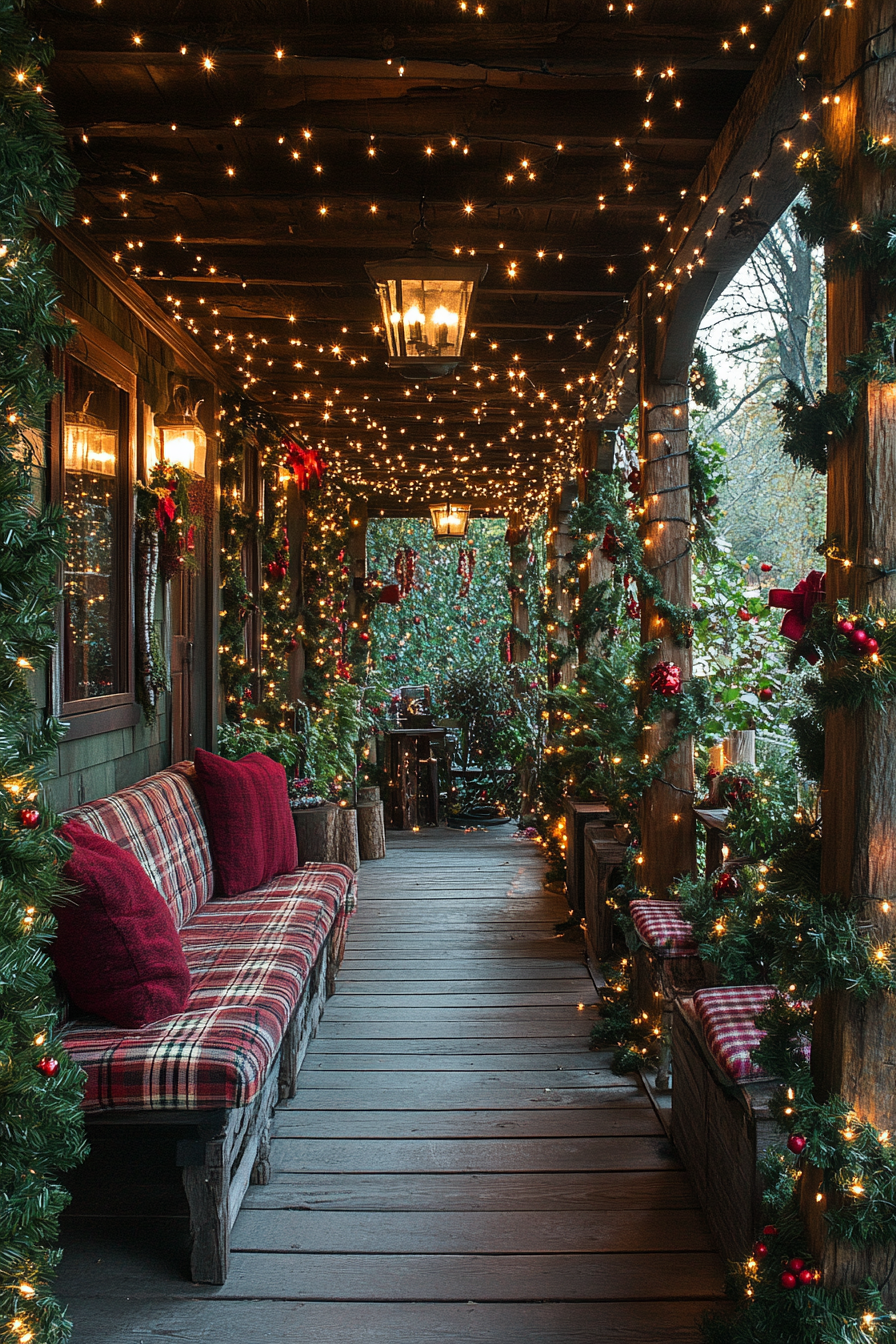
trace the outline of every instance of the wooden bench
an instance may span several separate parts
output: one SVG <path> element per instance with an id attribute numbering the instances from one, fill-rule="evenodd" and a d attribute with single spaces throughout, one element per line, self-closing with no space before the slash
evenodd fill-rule
<path id="1" fill-rule="evenodd" d="M 69 814 L 135 856 L 167 902 L 179 932 L 191 977 L 191 994 L 183 1013 L 139 1029 L 123 1029 L 101 1019 L 69 1015 L 61 1030 L 62 1045 L 85 1072 L 84 1110 L 88 1127 L 115 1125 L 172 1125 L 178 1128 L 177 1158 L 190 1211 L 192 1277 L 197 1282 L 224 1284 L 229 1266 L 231 1230 L 248 1185 L 269 1182 L 271 1120 L 278 1101 L 295 1095 L 299 1067 L 320 1019 L 344 950 L 348 919 L 355 905 L 354 873 L 340 864 L 309 864 L 242 895 L 213 899 L 212 859 L 205 825 L 191 783 L 192 767 L 185 763 Z"/>
<path id="2" fill-rule="evenodd" d="M 768 1146 L 782 1137 L 767 1106 L 775 1084 L 760 1078 L 738 1079 L 720 1063 L 708 1045 L 704 1025 L 690 996 L 676 999 L 673 1010 L 674 1081 L 672 1115 L 672 1140 L 688 1171 L 719 1251 L 728 1259 L 742 1259 L 752 1243 L 761 1213 L 762 1189 L 757 1163 Z M 740 992 L 727 987 L 701 991 L 702 995 Z M 762 1035 L 757 1029 L 753 1039 L 756 1043 Z"/>

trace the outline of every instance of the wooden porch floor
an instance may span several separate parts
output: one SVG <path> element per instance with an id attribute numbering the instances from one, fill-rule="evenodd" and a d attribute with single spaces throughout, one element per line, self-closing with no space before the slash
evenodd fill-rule
<path id="1" fill-rule="evenodd" d="M 360 901 L 337 990 L 304 1065 L 297 1097 L 278 1112 L 271 1185 L 251 1188 L 235 1227 L 232 1271 L 221 1289 L 192 1285 L 185 1276 L 186 1228 L 164 1138 L 151 1133 L 105 1136 L 76 1182 L 59 1288 L 75 1323 L 74 1344 L 149 1344 L 165 1340 L 244 1344 L 599 1344 L 697 1344 L 699 1316 L 722 1296 L 722 1271 L 687 1179 L 640 1087 L 609 1072 L 606 1057 L 586 1049 L 595 996 L 579 942 L 555 935 L 566 904 L 541 888 L 542 863 L 534 847 L 509 839 L 509 826 L 496 832 L 389 834 L 388 858 L 362 867 Z"/>

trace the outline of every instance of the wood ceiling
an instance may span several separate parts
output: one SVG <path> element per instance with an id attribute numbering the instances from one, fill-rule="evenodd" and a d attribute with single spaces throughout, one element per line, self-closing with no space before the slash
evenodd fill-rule
<path id="1" fill-rule="evenodd" d="M 748 0 L 484 0 L 484 16 L 454 0 L 239 0 L 71 0 L 36 6 L 40 28 L 57 46 L 50 87 L 81 176 L 76 222 L 201 343 L 230 380 L 301 428 L 380 508 L 413 509 L 447 494 L 469 496 L 484 512 L 535 503 L 548 484 L 566 477 L 582 399 L 631 292 L 658 248 L 777 26 L 785 7 Z M 425 195 L 427 225 L 440 255 L 474 255 L 489 266 L 473 315 L 466 363 L 451 378 L 411 384 L 386 368 L 377 303 L 362 264 L 406 251 Z"/>

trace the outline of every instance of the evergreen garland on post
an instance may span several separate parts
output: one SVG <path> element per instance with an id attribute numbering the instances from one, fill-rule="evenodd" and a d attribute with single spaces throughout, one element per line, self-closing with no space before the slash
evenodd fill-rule
<path id="1" fill-rule="evenodd" d="M 45 360 L 45 351 L 65 345 L 71 331 L 56 318 L 57 287 L 48 266 L 50 249 L 35 239 L 30 212 L 37 211 L 58 226 L 69 216 L 74 177 L 54 115 L 38 89 L 52 52 L 25 27 L 21 4 L 0 0 L 0 238 L 0 538 L 0 1010 L 0 1317 L 4 1332 L 21 1344 L 59 1344 L 69 1336 L 69 1324 L 49 1285 L 58 1260 L 58 1217 L 68 1199 L 56 1176 L 83 1158 L 82 1075 L 62 1052 L 55 1034 L 57 1013 L 48 948 L 54 934 L 53 906 L 60 894 L 60 868 L 70 850 L 54 833 L 59 820 L 41 805 L 41 784 L 65 729 L 56 719 L 43 719 L 31 694 L 27 676 L 45 661 L 56 642 L 57 571 L 63 555 L 63 523 L 58 509 L 37 507 L 34 494 L 32 445 L 42 437 L 46 403 L 59 390 Z"/>

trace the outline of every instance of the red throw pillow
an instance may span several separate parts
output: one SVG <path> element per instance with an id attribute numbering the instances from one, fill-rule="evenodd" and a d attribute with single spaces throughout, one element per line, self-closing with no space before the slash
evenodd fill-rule
<path id="1" fill-rule="evenodd" d="M 232 896 L 251 890 L 281 873 L 294 871 L 298 865 L 297 841 L 289 803 L 286 773 L 283 766 L 261 753 L 252 753 L 235 762 L 198 748 L 195 753 L 195 782 L 207 825 L 215 869 L 215 895 Z"/>
<path id="2" fill-rule="evenodd" d="M 63 878 L 75 889 L 70 900 L 56 909 L 57 935 L 50 951 L 59 974 L 74 1004 L 84 1012 L 96 1013 L 120 1027 L 141 1027 L 183 1011 L 190 993 L 190 974 L 171 912 L 136 857 L 74 819 L 63 826 L 60 834 L 73 846 L 73 853 L 63 870 Z"/>

